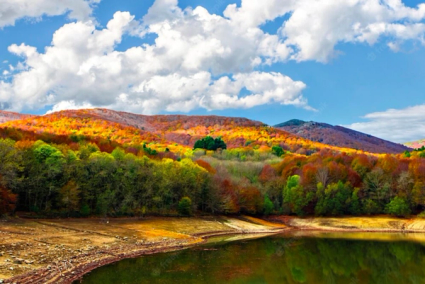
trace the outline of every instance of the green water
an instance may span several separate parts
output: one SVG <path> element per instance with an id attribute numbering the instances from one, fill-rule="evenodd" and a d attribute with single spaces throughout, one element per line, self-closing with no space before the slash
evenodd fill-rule
<path id="1" fill-rule="evenodd" d="M 323 238 L 280 236 L 275 236 L 258 239 L 230 242 L 198 247 L 182 251 L 146 256 L 136 259 L 130 259 L 97 269 L 84 277 L 81 282 L 85 284 L 98 283 L 102 284 L 117 283 L 226 283 L 317 283 L 340 283 L 349 284 L 372 283 L 386 284 L 401 283 L 425 283 L 425 245 L 417 243 L 402 241 L 385 242 Z"/>

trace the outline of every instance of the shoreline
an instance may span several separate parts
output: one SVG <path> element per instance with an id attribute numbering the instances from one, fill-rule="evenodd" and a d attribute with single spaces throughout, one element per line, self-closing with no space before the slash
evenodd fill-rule
<path id="1" fill-rule="evenodd" d="M 42 267 L 3 280 L 3 283 L 71 283 L 82 278 L 86 274 L 100 267 L 114 263 L 124 259 L 134 258 L 159 253 L 163 253 L 187 249 L 206 243 L 211 238 L 219 236 L 267 234 L 273 235 L 288 232 L 314 232 L 330 233 L 334 232 L 345 233 L 400 233 L 404 234 L 425 233 L 425 220 L 416 219 L 401 219 L 386 217 L 377 218 L 359 217 L 337 218 L 302 218 L 281 216 L 264 219 L 258 219 L 250 217 L 242 217 L 238 219 L 221 217 L 229 230 L 210 230 L 187 234 L 185 239 L 176 238 L 170 239 L 165 237 L 160 240 L 120 244 L 107 249 L 99 248 L 89 252 L 72 256 L 68 259 L 60 259 Z M 368 225 L 364 227 L 354 226 L 359 220 L 363 220 Z M 171 222 L 176 219 L 169 219 L 163 218 L 164 222 Z M 184 220 L 191 223 L 191 218 Z M 378 227 L 370 227 L 369 223 Z M 248 228 L 246 223 L 253 226 Z M 417 229 L 411 229 L 410 225 Z"/>
<path id="2" fill-rule="evenodd" d="M 71 264 L 78 261 L 77 257 L 73 258 L 72 262 L 66 261 L 49 265 L 50 268 L 42 268 L 34 270 L 24 274 L 7 279 L 2 283 L 30 283 L 34 284 L 51 283 L 72 283 L 79 280 L 85 275 L 96 269 L 122 260 L 160 253 L 164 253 L 188 249 L 194 247 L 204 244 L 211 238 L 221 236 L 251 235 L 262 234 L 273 235 L 282 233 L 292 229 L 285 228 L 280 230 L 258 231 L 232 232 L 220 232 L 204 235 L 193 242 L 184 243 L 174 242 L 161 242 L 146 246 L 141 247 L 136 245 L 132 245 L 125 247 L 114 248 L 108 251 L 96 251 L 87 256 L 94 256 L 99 254 L 110 255 L 110 257 L 106 257 L 102 259 L 98 259 L 91 262 L 79 264 L 77 267 Z M 72 265 L 70 269 L 66 267 Z"/>

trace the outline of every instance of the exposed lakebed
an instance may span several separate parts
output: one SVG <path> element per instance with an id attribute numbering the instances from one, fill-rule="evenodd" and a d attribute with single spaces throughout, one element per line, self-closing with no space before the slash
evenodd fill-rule
<path id="1" fill-rule="evenodd" d="M 224 237 L 212 240 L 207 244 L 180 251 L 146 256 L 134 259 L 128 259 L 99 268 L 84 276 L 82 280 L 83 284 L 100 283 L 216 283 L 346 283 L 350 284 L 365 283 L 425 283 L 425 243 L 404 240 L 403 234 L 363 233 L 353 237 L 344 233 L 320 234 L 305 233 L 300 235 L 289 233 L 252 239 L 236 240 L 232 237 Z M 388 238 L 392 241 L 381 241 Z"/>

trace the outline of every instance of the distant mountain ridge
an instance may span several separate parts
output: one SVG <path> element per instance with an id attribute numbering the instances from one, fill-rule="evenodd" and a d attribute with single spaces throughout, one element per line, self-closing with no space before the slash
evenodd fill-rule
<path id="1" fill-rule="evenodd" d="M 172 115 L 143 115 L 105 109 L 82 109 L 78 110 L 65 110 L 41 116 L 32 117 L 25 119 L 10 121 L 0 124 L 0 137 L 13 137 L 17 139 L 31 140 L 44 139 L 58 143 L 67 143 L 78 142 L 82 140 L 91 141 L 97 143 L 99 147 L 106 150 L 115 148 L 117 144 L 139 146 L 143 144 L 147 144 L 154 149 L 163 150 L 167 148 L 173 152 L 178 151 L 183 152 L 193 147 L 196 141 L 208 135 L 215 137 L 222 137 L 226 144 L 228 149 L 235 148 L 245 148 L 258 149 L 264 152 L 269 151 L 272 146 L 279 145 L 286 151 L 304 155 L 309 155 L 323 149 L 329 149 L 341 152 L 351 153 L 357 151 L 353 149 L 337 147 L 309 140 L 280 129 L 269 126 L 261 122 L 239 117 L 207 116 Z"/>
<path id="2" fill-rule="evenodd" d="M 34 115 L 24 114 L 0 110 L 0 123 L 4 123 L 10 121 L 23 119 L 31 117 L 35 116 Z"/>
<path id="3" fill-rule="evenodd" d="M 366 134 L 340 126 L 334 126 L 329 124 L 310 121 L 308 122 L 296 119 L 294 119 L 286 122 L 275 125 L 274 127 L 283 130 L 310 140 L 334 146 L 351 148 L 376 153 L 400 153 L 411 149 L 404 145 L 391 142 Z"/>
<path id="4" fill-rule="evenodd" d="M 325 148 L 343 152 L 349 152 L 358 150 L 374 153 L 401 153 L 410 149 L 405 146 L 380 139 L 372 136 L 339 126 L 333 126 L 325 123 L 307 122 L 300 120 L 293 120 L 271 127 L 261 122 L 239 117 L 173 115 L 143 115 L 98 108 L 96 109 L 66 110 L 41 116 L 36 116 L 0 111 L 0 135 L 6 137 L 14 133 L 15 137 L 26 137 L 25 139 L 37 139 L 41 135 L 60 135 L 62 140 L 71 139 L 78 141 L 79 137 L 85 136 L 103 143 L 136 144 L 144 141 L 159 146 L 172 146 L 192 147 L 197 140 L 208 135 L 224 138 L 229 148 L 249 147 L 258 149 L 262 147 L 269 148 L 274 145 L 281 145 L 284 149 L 295 153 L 310 154 Z M 8 128 L 17 130 L 10 132 Z M 17 131 L 23 131 L 20 135 Z"/>

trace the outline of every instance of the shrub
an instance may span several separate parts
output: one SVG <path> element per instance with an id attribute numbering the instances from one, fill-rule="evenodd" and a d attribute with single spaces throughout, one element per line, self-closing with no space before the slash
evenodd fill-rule
<path id="1" fill-rule="evenodd" d="M 188 197 L 182 197 L 178 204 L 178 210 L 179 214 L 186 216 L 190 216 L 192 212 L 192 202 L 190 198 Z"/>

